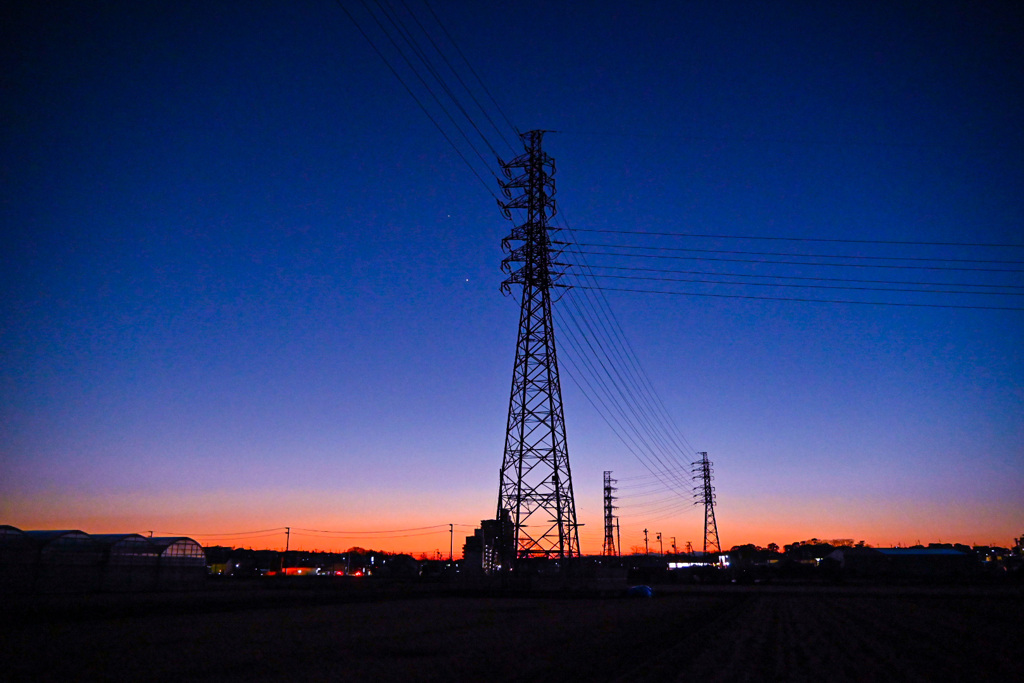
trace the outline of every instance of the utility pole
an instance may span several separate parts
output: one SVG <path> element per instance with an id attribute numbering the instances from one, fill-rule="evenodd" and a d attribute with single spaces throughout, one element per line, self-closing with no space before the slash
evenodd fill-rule
<path id="1" fill-rule="evenodd" d="M 450 546 L 449 563 L 453 562 L 453 524 L 449 522 L 450 532 Z"/>
<path id="2" fill-rule="evenodd" d="M 703 554 L 706 563 L 709 550 L 714 553 L 721 553 L 720 543 L 714 511 L 715 495 L 715 490 L 711 483 L 713 479 L 713 463 L 709 461 L 707 452 L 697 452 L 701 459 L 692 463 L 693 478 L 696 483 L 694 492 L 695 504 L 703 504 L 705 509 L 704 537 Z"/>
<path id="3" fill-rule="evenodd" d="M 536 130 L 521 134 L 525 151 L 510 161 L 500 163 L 506 180 L 501 181 L 501 191 L 509 201 L 498 201 L 506 218 L 513 220 L 512 210 L 525 212 L 525 216 L 502 242 L 502 248 L 509 253 L 502 261 L 502 270 L 510 274 L 500 287 L 508 295 L 513 284 L 522 286 L 520 317 L 496 516 L 504 529 L 504 519 L 510 520 L 512 539 L 501 539 L 501 554 L 512 554 L 502 565 L 512 568 L 518 560 L 529 558 L 561 559 L 579 557 L 578 529 L 566 437 L 552 313 L 551 289 L 559 286 L 562 264 L 553 250 L 550 232 L 558 230 L 547 223 L 555 213 L 554 160 L 541 150 L 544 131 Z"/>
<path id="4" fill-rule="evenodd" d="M 618 556 L 620 549 L 615 542 L 614 531 L 616 517 L 614 515 L 614 511 L 616 507 L 614 503 L 615 498 L 613 494 L 616 489 L 614 488 L 615 480 L 611 478 L 612 471 L 604 471 L 604 540 L 602 551 L 602 556 Z"/>
<path id="5" fill-rule="evenodd" d="M 616 537 L 616 543 L 617 541 L 616 547 L 621 555 L 622 544 L 621 546 L 621 531 L 619 523 L 619 517 L 617 516 L 615 517 Z"/>
<path id="6" fill-rule="evenodd" d="M 642 531 L 644 531 L 645 547 L 645 554 L 649 556 L 648 534 L 648 529 L 646 528 Z"/>
<path id="7" fill-rule="evenodd" d="M 663 548 L 662 536 L 661 532 L 656 532 L 656 536 L 657 540 L 659 543 L 659 554 L 663 556 L 664 555 Z"/>
<path id="8" fill-rule="evenodd" d="M 285 527 L 286 531 L 286 545 L 284 553 L 281 559 L 281 574 L 286 575 L 285 569 L 286 565 L 287 555 L 290 545 L 290 527 Z"/>
<path id="9" fill-rule="evenodd" d="M 677 548 L 676 545 L 676 537 L 671 537 L 672 542 L 672 546 L 671 544 L 673 554 L 678 554 Z"/>

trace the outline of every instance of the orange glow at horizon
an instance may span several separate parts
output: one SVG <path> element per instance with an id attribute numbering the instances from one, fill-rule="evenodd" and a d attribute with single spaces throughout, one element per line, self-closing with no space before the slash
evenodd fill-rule
<path id="1" fill-rule="evenodd" d="M 205 546 L 216 545 L 260 549 L 343 552 L 353 547 L 431 557 L 462 557 L 464 541 L 494 509 L 490 491 L 425 495 L 388 491 L 357 497 L 333 492 L 302 490 L 273 490 L 256 492 L 202 492 L 166 498 L 110 492 L 105 495 L 52 495 L 45 498 L 13 495 L 0 502 L 0 523 L 23 529 L 79 529 L 87 533 L 135 533 L 158 536 L 187 535 Z M 824 503 L 818 499 L 733 501 L 716 509 L 722 550 L 750 543 L 763 547 L 771 543 L 783 545 L 814 538 L 862 540 L 875 547 L 941 542 L 1009 547 L 1022 531 L 1017 510 L 981 505 L 961 505 L 953 516 L 938 503 L 922 502 L 910 509 L 882 501 L 869 506 L 853 498 Z M 703 544 L 703 514 L 694 509 L 675 517 L 644 521 L 621 509 L 621 552 L 626 555 L 635 547 L 644 548 L 643 528 L 648 528 L 650 552 L 670 551 L 673 536 L 680 553 L 689 541 L 698 550 Z M 582 554 L 600 555 L 603 541 L 603 517 L 599 506 L 583 504 L 597 496 L 577 496 Z M 331 501 L 332 513 L 324 513 L 325 501 Z M 663 534 L 662 546 L 655 541 L 657 532 Z"/>
<path id="2" fill-rule="evenodd" d="M 44 514 L 4 519 L 0 521 L 24 530 L 47 529 L 79 529 L 87 533 L 135 533 L 158 536 L 182 535 L 191 537 L 205 547 L 221 546 L 282 551 L 286 548 L 297 551 L 344 552 L 354 547 L 390 553 L 401 553 L 419 557 L 447 559 L 450 551 L 455 559 L 462 559 L 464 543 L 480 522 L 440 523 L 435 520 L 389 520 L 389 525 L 366 518 L 350 519 L 343 529 L 334 518 L 302 519 L 302 526 L 291 526 L 289 535 L 286 526 L 261 526 L 264 516 L 255 519 L 224 517 L 205 519 L 201 525 L 167 518 L 167 524 L 134 524 L 125 516 L 88 515 L 74 520 L 64 515 Z M 719 526 L 723 550 L 750 543 L 763 547 L 773 542 L 780 546 L 810 539 L 850 539 L 878 547 L 937 542 L 1009 546 L 1020 533 L 1007 523 L 1004 530 L 990 528 L 984 531 L 930 529 L 911 525 L 901 529 L 897 523 L 869 528 L 861 524 L 839 525 L 807 523 L 769 526 L 760 521 L 737 518 Z M 651 553 L 671 552 L 673 536 L 679 552 L 684 552 L 688 541 L 696 551 L 703 547 L 702 520 L 687 519 L 648 526 L 648 546 Z M 594 531 L 600 526 L 593 524 L 580 534 L 583 555 L 600 555 L 604 531 Z M 625 555 L 644 547 L 643 530 L 623 524 L 620 553 Z M 662 533 L 662 544 L 656 541 L 657 532 Z M 225 534 L 224 528 L 239 530 Z"/>

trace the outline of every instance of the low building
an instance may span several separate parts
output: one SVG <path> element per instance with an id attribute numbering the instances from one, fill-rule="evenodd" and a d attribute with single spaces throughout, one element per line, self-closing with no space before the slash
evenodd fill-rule
<path id="1" fill-rule="evenodd" d="M 836 549 L 825 558 L 845 577 L 911 579 L 949 579 L 970 576 L 974 563 L 972 556 L 957 550 L 942 548 L 889 548 L 844 547 Z"/>

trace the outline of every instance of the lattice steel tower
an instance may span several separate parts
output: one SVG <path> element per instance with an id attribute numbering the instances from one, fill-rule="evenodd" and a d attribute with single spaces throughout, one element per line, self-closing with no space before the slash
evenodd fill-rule
<path id="1" fill-rule="evenodd" d="M 528 558 L 569 558 L 579 556 L 578 530 L 565 431 L 550 294 L 563 274 L 552 250 L 548 221 L 555 213 L 554 160 L 542 151 L 541 142 L 545 131 L 537 130 L 522 134 L 525 152 L 501 166 L 506 179 L 500 186 L 508 201 L 499 203 L 507 219 L 513 220 L 511 210 L 525 211 L 525 217 L 501 243 L 508 256 L 502 260 L 502 270 L 510 274 L 500 287 L 508 295 L 513 284 L 522 285 L 521 313 L 510 397 L 503 463 L 501 467 L 497 519 L 509 514 L 514 531 L 514 541 L 505 545 L 514 553 L 511 561 Z M 521 264 L 514 271 L 512 264 Z"/>
<path id="2" fill-rule="evenodd" d="M 708 452 L 698 452 L 702 459 L 692 463 L 693 478 L 696 483 L 694 492 L 695 504 L 703 504 L 705 509 L 704 536 L 703 552 L 705 557 L 709 551 L 716 553 L 721 552 L 720 544 L 714 510 L 715 496 L 715 490 L 711 483 L 713 479 L 712 462 L 708 460 Z"/>
<path id="3" fill-rule="evenodd" d="M 602 549 L 602 555 L 607 556 L 616 556 L 620 553 L 615 540 L 616 519 L 614 513 L 615 508 L 614 501 L 617 498 L 613 495 L 616 489 L 614 485 L 617 481 L 611 478 L 612 471 L 604 471 L 604 541 Z"/>

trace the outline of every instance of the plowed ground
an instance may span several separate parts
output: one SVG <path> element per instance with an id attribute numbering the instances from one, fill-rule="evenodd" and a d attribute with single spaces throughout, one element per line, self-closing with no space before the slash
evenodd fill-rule
<path id="1" fill-rule="evenodd" d="M 778 680 L 921 681 L 1024 680 L 1024 601 L 1019 590 L 1004 591 L 799 588 L 725 588 L 660 592 L 653 599 L 528 597 L 472 597 L 424 595 L 353 602 L 335 599 L 323 604 L 254 601 L 226 606 L 195 603 L 188 610 L 161 602 L 143 609 L 23 613 L 0 623 L 0 680 L 223 681 L 281 680 L 446 681 L 759 681 Z"/>

